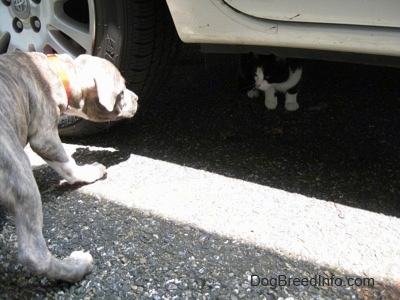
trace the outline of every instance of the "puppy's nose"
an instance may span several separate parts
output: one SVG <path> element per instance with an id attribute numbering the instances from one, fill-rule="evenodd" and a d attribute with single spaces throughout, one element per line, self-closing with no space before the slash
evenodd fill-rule
<path id="1" fill-rule="evenodd" d="M 136 102 L 139 100 L 139 97 L 133 92 L 127 89 L 126 92 L 128 92 L 128 95 L 130 95 L 131 99 Z"/>

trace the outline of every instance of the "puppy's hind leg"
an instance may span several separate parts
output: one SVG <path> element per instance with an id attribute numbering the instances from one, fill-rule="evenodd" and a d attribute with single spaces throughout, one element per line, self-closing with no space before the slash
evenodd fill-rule
<path id="1" fill-rule="evenodd" d="M 52 256 L 48 249 L 42 233 L 43 221 L 41 198 L 39 191 L 32 173 L 28 157 L 23 153 L 19 156 L 23 159 L 13 168 L 9 170 L 8 177 L 11 178 L 7 184 L 6 203 L 15 216 L 15 221 L 18 238 L 18 257 L 20 262 L 38 275 L 43 275 L 52 279 L 74 282 L 81 280 L 84 276 L 92 271 L 92 258 L 89 253 L 79 252 L 73 252 L 70 257 L 60 260 Z"/>

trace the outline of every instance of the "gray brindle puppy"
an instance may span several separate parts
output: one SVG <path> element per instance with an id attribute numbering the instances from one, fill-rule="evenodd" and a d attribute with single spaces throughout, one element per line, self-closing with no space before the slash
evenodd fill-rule
<path id="1" fill-rule="evenodd" d="M 60 55 L 49 57 L 40 53 L 11 52 L 0 56 L 0 201 L 14 214 L 18 241 L 18 260 L 35 273 L 52 279 L 77 282 L 93 270 L 92 256 L 88 252 L 76 251 L 63 260 L 56 259 L 49 251 L 42 233 L 43 219 L 41 197 L 31 169 L 30 161 L 23 149 L 29 143 L 32 149 L 40 156 L 69 183 L 82 182 L 88 183 L 96 181 L 105 175 L 106 169 L 103 165 L 97 163 L 90 165 L 78 166 L 72 157 L 68 157 L 59 137 L 57 128 L 60 114 L 70 114 L 94 121 L 106 121 L 132 117 L 136 113 L 138 97 L 125 87 L 125 82 L 119 71 L 107 60 L 83 54 L 74 60 L 69 55 Z"/>

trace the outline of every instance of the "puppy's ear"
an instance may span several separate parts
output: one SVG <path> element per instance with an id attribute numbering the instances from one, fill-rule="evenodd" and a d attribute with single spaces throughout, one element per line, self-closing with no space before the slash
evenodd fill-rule
<path id="1" fill-rule="evenodd" d="M 105 74 L 104 70 L 94 75 L 94 79 L 96 86 L 99 103 L 106 108 L 109 112 L 113 111 L 118 94 L 118 90 L 119 86 L 116 83 L 113 77 L 108 74 Z"/>
<path id="2" fill-rule="evenodd" d="M 119 71 L 112 63 L 105 59 L 85 54 L 78 56 L 75 60 L 75 68 L 81 85 L 89 97 L 92 98 L 97 96 L 101 105 L 110 112 L 113 111 L 119 94 L 125 89 L 125 82 Z"/>

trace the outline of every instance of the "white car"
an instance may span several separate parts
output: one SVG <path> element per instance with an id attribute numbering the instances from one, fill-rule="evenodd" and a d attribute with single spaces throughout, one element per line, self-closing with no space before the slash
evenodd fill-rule
<path id="1" fill-rule="evenodd" d="M 176 27 L 180 37 L 184 42 L 205 44 L 204 51 L 235 52 L 243 53 L 248 51 L 280 54 L 289 56 L 333 59 L 338 60 L 357 61 L 374 64 L 397 64 L 400 57 L 400 0 L 384 0 L 380 1 L 370 0 L 262 0 L 167 0 Z"/>
<path id="2" fill-rule="evenodd" d="M 111 61 L 121 70 L 129 86 L 138 93 L 142 101 L 152 97 L 174 63 L 174 59 L 179 43 L 178 35 L 183 42 L 201 44 L 204 52 L 235 53 L 272 53 L 284 56 L 347 61 L 398 66 L 400 55 L 400 0 L 313 0 L 114 0 L 0 0 L 0 53 L 19 49 L 25 51 L 40 51 L 46 53 L 68 53 L 74 56 L 84 53 L 105 57 Z M 110 124 L 92 123 L 77 118 L 64 116 L 59 127 L 60 135 L 77 135 L 93 133 L 106 128 Z"/>

